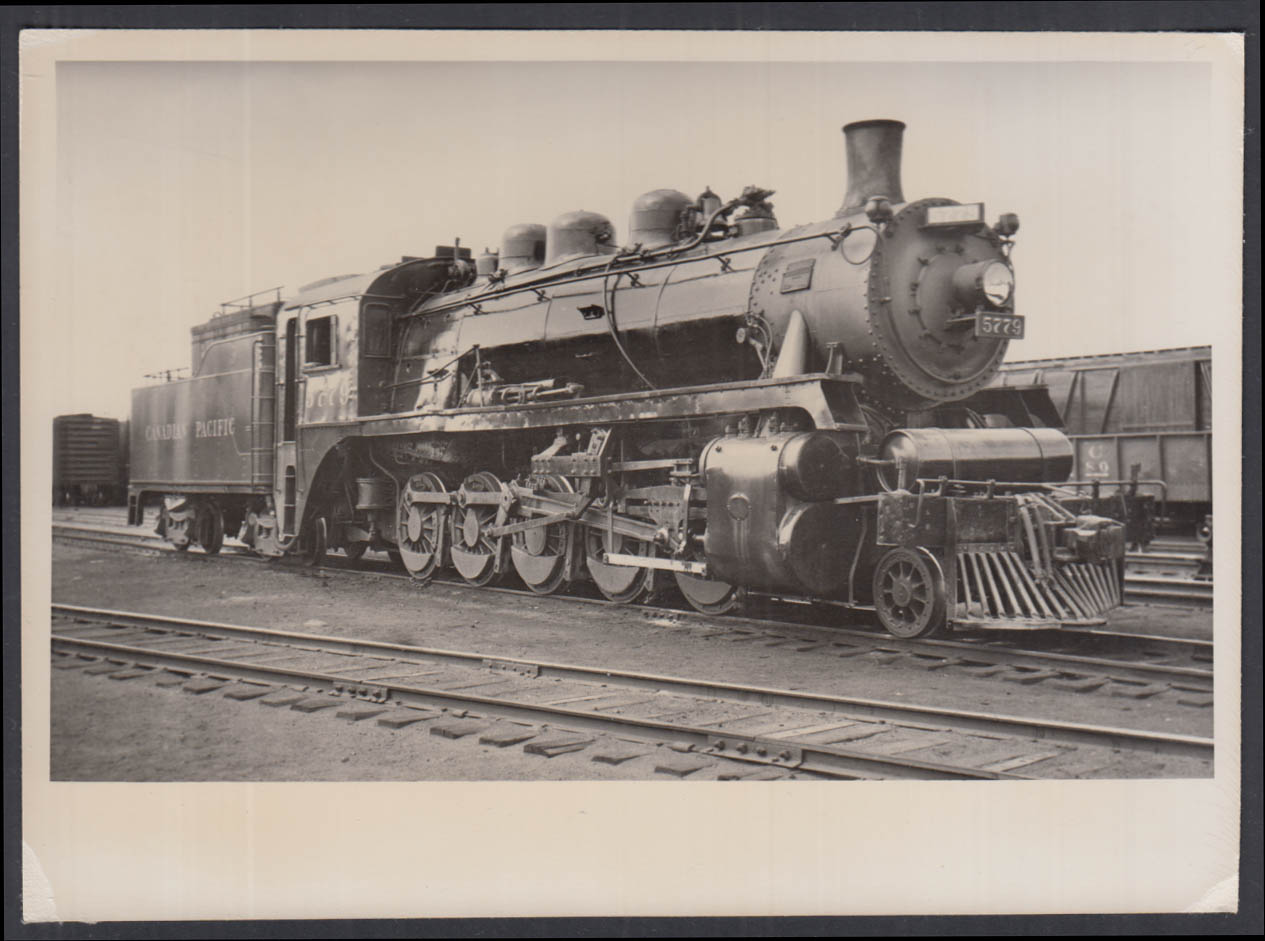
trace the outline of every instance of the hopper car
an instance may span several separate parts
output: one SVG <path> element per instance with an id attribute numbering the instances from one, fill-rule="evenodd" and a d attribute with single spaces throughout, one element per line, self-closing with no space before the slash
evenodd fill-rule
<path id="1" fill-rule="evenodd" d="M 1017 361 L 1004 364 L 992 385 L 1008 387 L 1046 385 L 1074 450 L 1075 476 L 1097 490 L 1101 500 L 1123 501 L 1140 531 L 1128 541 L 1146 543 L 1156 534 L 1179 535 L 1210 543 L 1212 528 L 1212 348 L 1205 346 L 1099 355 Z M 1156 481 L 1151 488 L 1137 481 Z"/>

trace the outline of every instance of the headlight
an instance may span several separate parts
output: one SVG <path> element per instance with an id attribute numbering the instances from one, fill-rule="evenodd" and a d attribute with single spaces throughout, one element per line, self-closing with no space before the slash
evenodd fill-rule
<path id="1" fill-rule="evenodd" d="M 989 264 L 985 269 L 980 280 L 981 288 L 986 299 L 995 306 L 1000 306 L 1010 299 L 1014 284 L 1014 277 L 1010 268 L 999 260 Z"/>
<path id="2" fill-rule="evenodd" d="M 974 309 L 984 302 L 995 308 L 1001 308 L 1011 299 L 1014 286 L 1014 276 L 1009 266 L 1002 261 L 994 259 L 965 265 L 957 269 L 953 275 L 953 287 L 958 300 L 966 309 Z"/>

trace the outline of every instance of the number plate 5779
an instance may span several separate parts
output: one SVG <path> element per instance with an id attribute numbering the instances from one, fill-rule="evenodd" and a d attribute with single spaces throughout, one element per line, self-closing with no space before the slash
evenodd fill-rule
<path id="1" fill-rule="evenodd" d="M 976 316 L 974 335 L 978 337 L 1013 339 L 1022 339 L 1024 335 L 1024 317 L 1017 315 L 988 313 L 980 311 Z"/>

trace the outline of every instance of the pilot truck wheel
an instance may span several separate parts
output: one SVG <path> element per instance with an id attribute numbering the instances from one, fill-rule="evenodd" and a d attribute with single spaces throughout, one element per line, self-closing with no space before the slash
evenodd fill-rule
<path id="1" fill-rule="evenodd" d="M 939 563 L 932 554 L 924 549 L 895 548 L 884 554 L 876 569 L 873 584 L 874 604 L 883 628 L 899 638 L 914 638 L 928 636 L 940 630 L 945 624 L 946 599 L 943 574 Z"/>

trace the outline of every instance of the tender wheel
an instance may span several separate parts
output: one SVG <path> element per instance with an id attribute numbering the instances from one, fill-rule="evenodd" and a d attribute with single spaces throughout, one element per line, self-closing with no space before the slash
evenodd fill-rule
<path id="1" fill-rule="evenodd" d="M 679 589 L 686 599 L 696 610 L 709 615 L 723 615 L 741 607 L 743 600 L 743 593 L 741 589 L 726 582 L 681 572 L 674 572 Z"/>
<path id="2" fill-rule="evenodd" d="M 198 543 L 207 554 L 217 554 L 223 546 L 224 532 L 223 518 L 220 509 L 213 504 L 204 504 L 197 511 L 195 519 L 195 536 Z"/>
<path id="3" fill-rule="evenodd" d="M 946 601 L 943 574 L 938 561 L 924 549 L 895 548 L 886 553 L 876 568 L 873 585 L 874 603 L 882 625 L 893 635 L 904 638 L 928 636 L 941 629 L 945 623 Z"/>
<path id="4" fill-rule="evenodd" d="M 328 524 L 326 518 L 322 516 L 314 519 L 310 525 L 310 530 L 307 534 L 301 549 L 303 563 L 308 566 L 317 566 L 325 560 L 328 548 Z"/>
<path id="5" fill-rule="evenodd" d="M 483 503 L 469 503 L 456 507 L 449 517 L 450 556 L 457 571 L 468 583 L 478 586 L 486 585 L 501 578 L 505 571 L 506 540 L 502 537 L 492 537 L 487 534 L 487 529 L 497 524 L 498 505 Z M 480 472 L 467 477 L 460 489 L 465 494 L 500 494 L 503 486 L 493 474 Z"/>
<path id="6" fill-rule="evenodd" d="M 633 603 L 648 593 L 652 584 L 653 570 L 620 565 L 612 565 L 601 561 L 603 552 L 649 556 L 654 556 L 654 545 L 604 530 L 588 528 L 585 532 L 586 566 L 593 581 L 605 598 L 618 603 Z"/>
<path id="7" fill-rule="evenodd" d="M 155 530 L 178 551 L 186 553 L 196 536 L 196 531 L 191 531 L 187 507 L 181 507 L 179 519 L 174 515 L 170 507 L 165 503 L 159 507 L 159 520 Z"/>
<path id="8" fill-rule="evenodd" d="M 172 520 L 169 509 L 164 505 L 160 510 L 160 520 L 158 528 L 162 536 L 179 552 L 187 552 L 191 544 L 191 540 L 183 533 L 177 532 L 178 528 Z"/>
<path id="9" fill-rule="evenodd" d="M 354 563 L 361 559 L 365 554 L 368 548 L 368 542 L 352 542 L 343 546 L 343 550 L 349 563 Z"/>
<path id="10" fill-rule="evenodd" d="M 402 490 L 398 507 L 397 522 L 397 536 L 398 558 L 412 577 L 421 580 L 429 579 L 442 562 L 443 555 L 446 508 L 444 504 L 418 502 L 417 495 L 424 493 L 446 493 L 446 488 L 435 474 L 427 472 L 414 475 Z"/>
<path id="11" fill-rule="evenodd" d="M 572 551 L 574 526 L 564 522 L 535 528 L 513 534 L 511 538 L 511 557 L 515 570 L 523 581 L 532 591 L 543 594 L 556 592 L 565 585 L 567 576 L 567 563 Z M 532 479 L 533 488 L 542 492 L 571 492 L 573 488 L 565 478 L 556 474 Z M 515 522 L 530 518 L 520 515 Z"/>

